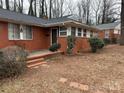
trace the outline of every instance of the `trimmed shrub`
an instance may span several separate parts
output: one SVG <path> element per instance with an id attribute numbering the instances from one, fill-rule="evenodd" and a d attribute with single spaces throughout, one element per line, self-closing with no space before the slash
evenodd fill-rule
<path id="1" fill-rule="evenodd" d="M 117 39 L 116 38 L 112 38 L 111 40 L 112 44 L 117 44 Z"/>
<path id="2" fill-rule="evenodd" d="M 61 48 L 61 45 L 57 43 L 55 43 L 51 46 L 50 46 L 49 50 L 53 52 L 54 52 Z"/>
<path id="3" fill-rule="evenodd" d="M 0 55 L 0 78 L 4 78 L 17 76 L 24 72 L 26 69 L 26 61 L 28 54 L 23 48 L 16 46 L 10 46 L 12 47 L 8 47 L 1 50 Z"/>
<path id="4" fill-rule="evenodd" d="M 110 39 L 104 38 L 103 40 L 106 46 L 107 45 L 111 43 Z"/>
<path id="5" fill-rule="evenodd" d="M 102 49 L 105 45 L 103 40 L 99 39 L 98 40 L 98 49 Z"/>
<path id="6" fill-rule="evenodd" d="M 104 47 L 104 43 L 103 40 L 102 40 L 98 38 L 90 38 L 89 41 L 91 47 L 91 51 L 94 53 L 98 52 L 97 51 L 97 49 L 102 49 Z"/>
<path id="7" fill-rule="evenodd" d="M 67 39 L 67 52 L 68 54 L 72 54 L 73 49 L 75 44 L 76 38 L 73 36 L 68 36 Z"/>

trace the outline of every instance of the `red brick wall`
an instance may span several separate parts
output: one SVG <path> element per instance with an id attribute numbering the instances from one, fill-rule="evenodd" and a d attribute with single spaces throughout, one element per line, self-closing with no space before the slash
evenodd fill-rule
<path id="1" fill-rule="evenodd" d="M 58 43 L 62 45 L 61 46 L 60 50 L 64 52 L 66 52 L 67 46 L 67 37 L 58 37 Z"/>
<path id="2" fill-rule="evenodd" d="M 104 39 L 105 35 L 104 31 L 99 31 L 98 35 L 100 39 Z"/>
<path id="3" fill-rule="evenodd" d="M 13 45 L 17 44 L 18 45 L 25 47 L 26 49 L 31 51 L 36 50 L 44 49 L 48 49 L 48 48 L 50 45 L 50 33 L 49 29 L 45 29 L 38 27 L 32 27 L 33 35 L 33 40 L 15 40 L 17 41 L 13 40 L 9 40 L 8 37 L 8 23 L 6 22 L 0 22 L 0 48 L 2 48 Z"/>
<path id="4" fill-rule="evenodd" d="M 77 37 L 76 39 L 75 46 L 73 50 L 74 53 L 78 53 L 80 51 L 88 51 L 90 47 L 88 41 L 88 39 L 87 38 L 83 38 Z M 67 48 L 67 37 L 58 37 L 58 43 L 62 44 L 61 45 L 61 49 L 59 50 L 66 52 Z"/>
<path id="5" fill-rule="evenodd" d="M 117 38 L 119 38 L 119 34 L 114 34 L 114 30 L 112 29 L 108 30 L 110 31 L 109 36 L 110 39 L 115 38 L 119 39 Z M 105 31 L 99 31 L 99 38 L 104 39 L 105 35 Z M 106 31 L 108 31 L 107 29 Z"/>

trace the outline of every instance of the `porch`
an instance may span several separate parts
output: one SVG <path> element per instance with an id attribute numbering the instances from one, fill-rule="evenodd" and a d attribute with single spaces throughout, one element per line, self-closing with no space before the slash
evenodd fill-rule
<path id="1" fill-rule="evenodd" d="M 27 67 L 30 68 L 37 67 L 43 64 L 47 64 L 47 62 L 45 60 L 50 57 L 60 54 L 64 53 L 61 51 L 52 52 L 48 50 L 41 50 L 37 51 L 34 51 L 28 54 L 30 55 L 27 57 Z"/>

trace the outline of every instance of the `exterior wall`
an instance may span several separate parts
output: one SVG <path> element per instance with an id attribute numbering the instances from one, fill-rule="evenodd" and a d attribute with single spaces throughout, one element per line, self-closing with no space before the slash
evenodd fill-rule
<path id="1" fill-rule="evenodd" d="M 104 31 L 100 31 L 98 32 L 98 36 L 100 39 L 104 39 L 105 35 Z"/>
<path id="2" fill-rule="evenodd" d="M 104 39 L 105 37 L 105 31 L 109 31 L 109 39 L 112 40 L 110 39 L 114 38 L 118 39 L 120 35 L 118 34 L 114 34 L 114 29 L 111 29 L 107 30 L 99 31 L 99 38 Z"/>
<path id="3" fill-rule="evenodd" d="M 88 41 L 88 39 L 86 38 L 81 37 L 77 37 L 76 39 L 75 46 L 73 50 L 74 55 L 75 54 L 79 52 L 84 52 L 89 50 L 90 48 Z M 61 45 L 61 46 L 60 50 L 65 52 L 66 54 L 67 46 L 67 37 L 58 37 L 58 43 L 62 44 Z"/>
<path id="4" fill-rule="evenodd" d="M 49 29 L 45 29 L 38 27 L 32 27 L 33 35 L 33 40 L 9 40 L 8 37 L 8 23 L 6 22 L 0 22 L 0 48 L 4 48 L 8 46 L 17 45 L 24 47 L 28 50 L 33 51 L 35 50 L 48 49 L 48 48 L 50 45 L 50 33 Z"/>

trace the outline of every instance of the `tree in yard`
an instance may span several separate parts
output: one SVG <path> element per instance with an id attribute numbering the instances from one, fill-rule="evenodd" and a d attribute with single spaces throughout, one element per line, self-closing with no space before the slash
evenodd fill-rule
<path id="1" fill-rule="evenodd" d="M 120 45 L 124 45 L 124 0 L 122 0 L 121 13 L 121 34 L 120 41 Z"/>

